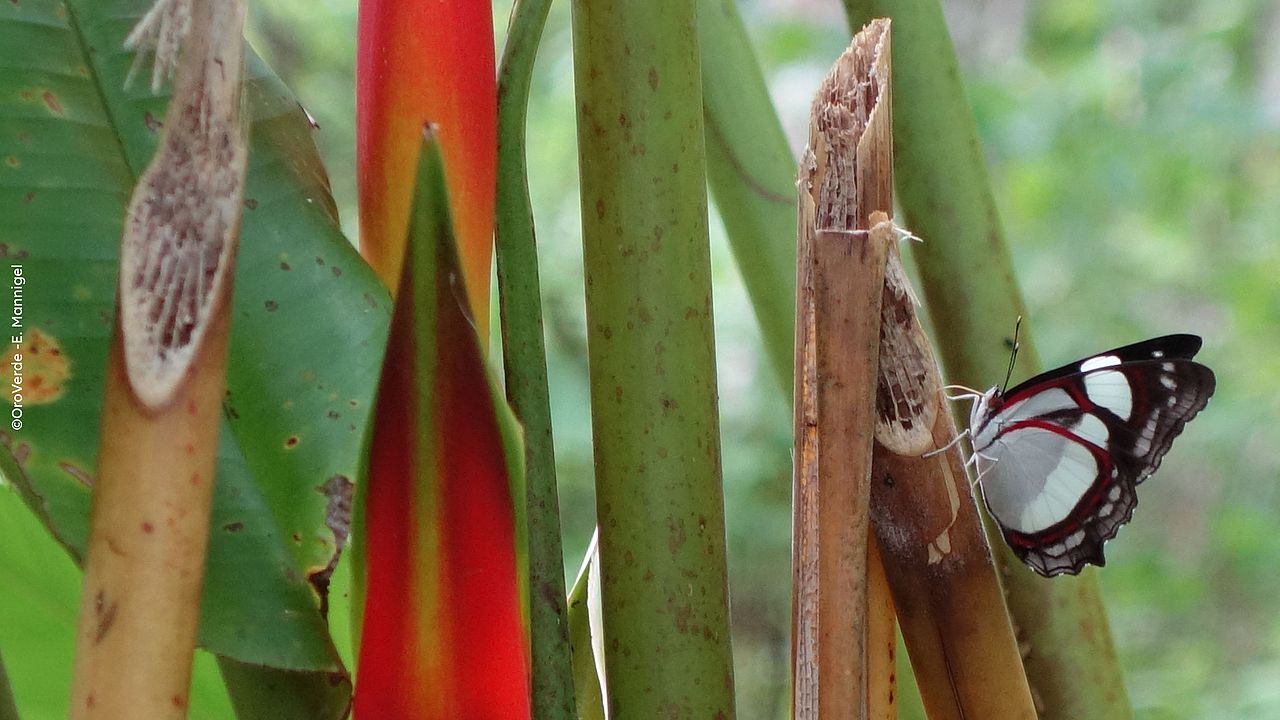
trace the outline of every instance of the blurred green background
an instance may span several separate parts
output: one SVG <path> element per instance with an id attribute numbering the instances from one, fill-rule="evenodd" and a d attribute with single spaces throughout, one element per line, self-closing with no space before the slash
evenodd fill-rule
<path id="1" fill-rule="evenodd" d="M 1108 548 L 1109 565 L 1099 575 L 1132 698 L 1140 718 L 1280 718 L 1280 458 L 1280 72 L 1280 4 L 1255 0 L 972 0 L 945 4 L 1041 358 L 1048 367 L 1106 348 L 1169 332 L 1194 332 L 1206 338 L 1201 359 L 1218 373 L 1218 394 L 1144 489 L 1135 519 Z M 790 412 L 763 357 L 757 328 L 717 220 L 712 219 L 715 301 L 739 716 L 745 720 L 785 718 L 789 592 Z M 568 4 L 554 5 L 541 49 L 529 115 L 531 184 L 538 231 L 568 573 L 576 572 L 593 524 L 592 466 Z M 350 0 L 262 0 L 252 5 L 252 39 L 319 123 L 315 136 L 329 169 L 346 230 L 355 238 L 354 99 L 355 3 Z M 832 0 L 748 0 L 741 5 L 781 116 L 798 153 L 813 89 L 849 39 L 840 4 Z M 5 655 L 11 675 L 65 683 L 68 670 L 36 658 Z M 65 596 L 75 574 L 59 559 L 49 592 Z M 68 653 L 71 635 L 48 638 L 51 659 Z M 509 4 L 494 8 L 499 43 Z M 903 718 L 921 717 L 906 691 Z"/>

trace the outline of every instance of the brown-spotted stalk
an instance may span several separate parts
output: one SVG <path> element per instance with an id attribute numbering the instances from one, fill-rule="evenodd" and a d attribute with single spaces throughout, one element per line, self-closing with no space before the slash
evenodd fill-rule
<path id="1" fill-rule="evenodd" d="M 245 124 L 239 118 L 244 4 L 236 0 L 193 0 L 189 32 L 158 151 L 136 187 L 125 220 L 116 320 L 110 349 L 70 713 L 72 718 L 184 718 L 186 712 L 208 533 L 208 519 L 224 385 L 232 272 L 238 235 L 246 160 Z"/>

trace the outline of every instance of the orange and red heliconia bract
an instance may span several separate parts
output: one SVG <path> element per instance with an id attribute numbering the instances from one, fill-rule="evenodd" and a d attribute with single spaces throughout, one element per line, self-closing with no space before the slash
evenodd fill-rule
<path id="1" fill-rule="evenodd" d="M 510 477 L 501 429 L 478 338 L 448 280 L 455 271 L 450 251 L 415 246 L 412 251 L 436 253 L 437 263 L 413 263 L 407 267 L 394 311 L 375 413 L 365 498 L 366 589 L 355 703 L 357 720 L 518 720 L 530 718 L 528 654 L 517 568 L 515 520 Z M 434 308 L 415 307 L 415 273 L 421 266 L 435 272 Z M 425 316 L 433 319 L 426 334 L 415 324 Z"/>
<path id="2" fill-rule="evenodd" d="M 417 488 L 415 466 L 416 443 L 414 434 L 416 409 L 412 399 L 414 366 L 412 354 L 411 318 L 403 317 L 390 336 L 374 418 L 376 429 L 372 438 L 364 508 L 366 535 L 366 592 L 358 660 L 359 678 L 355 701 L 356 718 L 425 718 L 424 710 L 429 699 L 415 696 L 424 683 L 414 682 L 416 660 L 419 650 L 415 641 L 418 608 L 409 589 L 415 577 L 413 545 L 416 533 L 431 529 L 434 524 L 416 516 L 414 497 Z"/>
<path id="3" fill-rule="evenodd" d="M 481 351 L 487 328 L 496 162 L 496 81 L 491 8 L 488 0 L 362 0 L 358 17 L 357 144 L 362 253 L 393 291 L 399 283 L 424 123 L 431 123 L 443 156 L 461 267 L 479 337 L 451 301 L 425 311 L 437 313 L 434 369 L 425 377 L 419 365 L 410 297 L 398 301 L 376 410 L 365 505 L 366 588 L 354 712 L 361 720 L 526 718 L 530 716 L 526 639 L 516 570 L 515 533 L 510 484 Z M 419 417 L 432 417 L 429 428 L 419 427 Z M 423 403 L 433 404 L 428 414 L 419 413 Z"/>
<path id="4" fill-rule="evenodd" d="M 462 267 L 482 343 L 487 341 L 490 273 L 496 181 L 496 71 L 490 0 L 362 0 L 359 9 L 357 87 L 357 158 L 362 252 L 393 291 L 397 285 L 414 179 L 416 155 L 424 122 L 435 125 L 444 159 Z"/>

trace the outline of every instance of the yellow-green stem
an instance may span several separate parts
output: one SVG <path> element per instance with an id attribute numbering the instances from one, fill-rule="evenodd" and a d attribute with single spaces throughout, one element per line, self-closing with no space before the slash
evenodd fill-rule
<path id="1" fill-rule="evenodd" d="M 706 177 L 696 20 L 693 0 L 658 0 L 644 4 L 617 0 L 575 0 L 573 16 L 589 348 L 609 710 L 612 718 L 734 717 L 734 707 L 707 223 Z"/>

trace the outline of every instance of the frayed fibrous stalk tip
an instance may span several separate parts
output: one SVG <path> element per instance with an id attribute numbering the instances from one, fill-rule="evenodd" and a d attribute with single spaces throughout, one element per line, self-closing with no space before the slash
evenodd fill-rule
<path id="1" fill-rule="evenodd" d="M 128 210 L 122 252 L 120 284 L 127 373 L 140 400 L 152 409 L 164 403 L 187 372 L 187 367 L 199 345 L 212 306 L 230 279 L 240 216 L 247 155 L 244 126 L 239 116 L 242 67 L 239 37 L 243 25 L 244 3 L 228 1 L 225 9 L 209 12 L 207 30 L 191 36 L 178 80 L 156 156 L 139 181 Z M 191 0 L 160 0 L 140 23 L 131 38 L 145 27 L 190 24 Z M 160 30 L 161 48 L 176 51 L 175 29 Z M 147 21 L 157 13 L 164 19 Z M 224 3 L 209 2 L 211 9 Z"/>
<path id="2" fill-rule="evenodd" d="M 147 50 L 153 52 L 153 64 L 151 82 L 152 93 L 157 92 L 164 81 L 171 77 L 177 66 L 182 45 L 190 30 L 193 0 L 155 0 L 151 7 L 138 22 L 125 40 L 124 48 L 138 52 L 128 72 L 126 83 L 130 82 L 142 65 Z"/>

